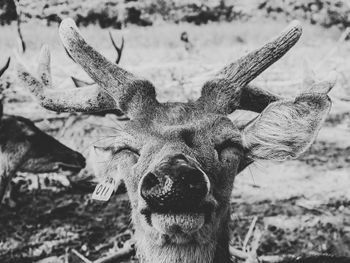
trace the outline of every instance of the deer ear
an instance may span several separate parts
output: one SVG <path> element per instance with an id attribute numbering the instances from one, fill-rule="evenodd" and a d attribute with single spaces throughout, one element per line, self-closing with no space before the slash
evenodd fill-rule
<path id="1" fill-rule="evenodd" d="M 331 107 L 331 102 L 328 96 L 324 94 L 305 94 L 296 98 L 295 101 L 285 101 L 272 103 L 254 120 L 247 125 L 243 131 L 243 145 L 248 151 L 248 155 L 254 159 L 262 159 L 283 160 L 289 157 L 296 158 L 308 148 L 314 140 Z"/>
<path id="2" fill-rule="evenodd" d="M 287 158 L 296 158 L 309 147 L 316 137 L 331 107 L 331 102 L 327 94 L 335 84 L 335 75 L 331 74 L 329 79 L 318 83 L 307 82 L 306 88 L 304 84 L 303 92 L 294 100 L 279 101 L 272 103 L 255 119 L 249 123 L 243 130 L 243 144 L 252 159 L 262 159 L 283 160 Z"/>

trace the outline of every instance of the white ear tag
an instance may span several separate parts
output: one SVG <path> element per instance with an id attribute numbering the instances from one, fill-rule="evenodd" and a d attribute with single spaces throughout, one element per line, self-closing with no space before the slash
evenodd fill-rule
<path id="1" fill-rule="evenodd" d="M 115 180 L 111 177 L 106 177 L 102 182 L 97 185 L 92 195 L 92 199 L 100 201 L 108 201 L 113 193 L 116 187 L 116 185 Z"/>

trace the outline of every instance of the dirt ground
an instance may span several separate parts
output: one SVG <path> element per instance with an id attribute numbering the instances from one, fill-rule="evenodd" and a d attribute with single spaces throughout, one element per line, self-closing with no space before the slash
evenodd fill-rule
<path id="1" fill-rule="evenodd" d="M 257 225 L 262 230 L 262 238 L 258 251 L 260 255 L 302 254 L 325 253 L 350 256 L 350 81 L 350 64 L 348 59 L 350 52 L 350 42 L 336 43 L 342 33 L 338 30 L 305 25 L 304 35 L 298 44 L 284 57 L 254 81 L 258 85 L 286 97 L 296 96 L 303 72 L 302 68 L 306 60 L 321 78 L 331 70 L 339 72 L 338 83 L 331 93 L 333 108 L 317 140 L 301 158 L 280 163 L 268 162 L 256 162 L 237 176 L 232 197 L 232 219 L 230 225 L 233 246 L 240 248 L 250 225 L 256 215 Z M 0 262 L 34 262 L 50 256 L 58 256 L 64 263 L 64 257 L 72 255 L 71 249 L 75 249 L 91 260 L 107 255 L 116 250 L 132 235 L 129 217 L 130 210 L 126 194 L 119 194 L 107 203 L 92 201 L 91 196 L 84 191 L 62 185 L 60 180 L 52 182 L 53 175 L 40 175 L 41 185 L 28 190 L 29 178 L 37 178 L 21 173 L 22 180 L 15 179 L 17 206 L 13 208 L 2 204 L 0 208 Z M 130 27 L 121 31 L 112 31 L 116 38 L 125 37 L 126 45 L 121 63 L 124 67 L 150 79 L 156 86 L 160 101 L 197 99 L 203 80 L 223 65 L 269 40 L 284 27 L 285 23 L 274 21 L 244 23 L 237 22 L 196 26 L 187 24 L 158 26 L 146 28 Z M 35 121 L 37 126 L 50 133 L 67 145 L 80 151 L 88 158 L 90 146 L 94 144 L 109 144 L 113 136 L 114 128 L 119 125 L 114 116 L 97 117 L 74 114 L 57 114 L 41 109 L 25 89 L 17 84 L 11 67 L 1 81 L 1 86 L 6 97 L 5 112 L 30 118 Z M 32 23 L 24 25 L 23 32 L 29 48 L 24 58 L 31 69 L 41 45 L 46 42 L 51 46 L 54 81 L 57 85 L 67 83 L 70 73 L 86 79 L 86 75 L 66 57 L 58 39 L 57 28 Z M 108 31 L 90 26 L 81 30 L 90 43 L 111 59 L 116 57 L 108 39 Z M 15 25 L 0 28 L 0 45 L 2 52 L 0 63 L 4 64 L 15 42 Z M 188 51 L 180 40 L 180 33 L 186 30 L 194 47 Z M 92 174 L 90 164 L 81 174 L 68 176 L 74 181 L 84 178 Z M 251 118 L 252 114 L 238 112 L 230 117 L 235 121 L 243 121 Z M 83 262 L 75 258 L 73 262 Z"/>

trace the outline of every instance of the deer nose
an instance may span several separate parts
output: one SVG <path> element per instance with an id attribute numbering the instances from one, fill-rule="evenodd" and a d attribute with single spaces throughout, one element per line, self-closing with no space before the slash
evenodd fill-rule
<path id="1" fill-rule="evenodd" d="M 168 162 L 152 172 L 150 172 L 145 175 L 141 184 L 141 195 L 151 209 L 160 212 L 190 212 L 197 208 L 209 192 L 208 185 L 208 181 L 206 175 L 198 168 L 188 163 L 188 161 L 182 158 L 179 158 Z"/>

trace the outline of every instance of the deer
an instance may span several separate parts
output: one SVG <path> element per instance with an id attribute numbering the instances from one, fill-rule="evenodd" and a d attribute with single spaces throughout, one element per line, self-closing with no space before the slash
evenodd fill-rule
<path id="1" fill-rule="evenodd" d="M 33 122 L 26 118 L 18 116 L 4 114 L 3 109 L 3 99 L 1 95 L 0 106 L 0 205 L 8 188 L 9 188 L 11 180 L 19 170 L 21 172 L 38 173 L 57 172 L 61 170 L 65 170 L 73 172 L 77 172 L 85 167 L 85 158 L 79 153 L 69 148 L 58 141 L 35 126 Z M 0 77 L 9 66 L 10 58 L 0 71 Z M 10 197 L 8 204 L 15 207 L 15 202 Z"/>
<path id="2" fill-rule="evenodd" d="M 328 95 L 336 81 L 335 72 L 321 82 L 307 76 L 298 95 L 294 98 L 285 98 L 248 84 L 293 47 L 303 32 L 299 22 L 293 22 L 275 38 L 269 42 L 226 66 L 204 83 L 199 99 L 186 102 L 158 102 L 156 95 L 156 89 L 150 81 L 136 75 L 109 61 L 85 40 L 73 20 L 68 18 L 60 22 L 59 33 L 62 43 L 72 57 L 96 83 L 97 85 L 63 90 L 55 89 L 50 76 L 50 54 L 48 46 L 43 46 L 38 60 L 39 68 L 38 75 L 32 74 L 19 59 L 16 66 L 18 79 L 30 90 L 44 108 L 58 112 L 97 112 L 117 108 L 131 119 L 121 125 L 120 132 L 116 131 L 115 140 L 109 147 L 102 150 L 110 161 L 99 167 L 112 188 L 121 178 L 125 183 L 131 206 L 131 218 L 133 223 L 138 257 L 142 263 L 176 263 L 180 262 L 225 263 L 232 262 L 229 251 L 228 223 L 230 219 L 230 200 L 235 176 L 254 162 L 260 160 L 274 160 L 281 161 L 297 158 L 313 143 L 331 107 L 331 100 Z M 237 110 L 253 111 L 258 115 L 246 123 L 239 125 L 227 117 Z"/>

